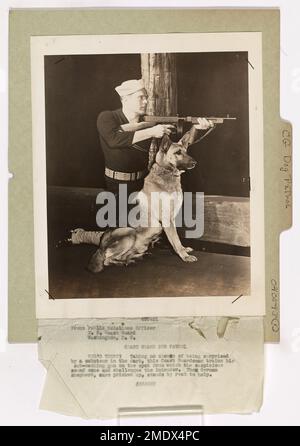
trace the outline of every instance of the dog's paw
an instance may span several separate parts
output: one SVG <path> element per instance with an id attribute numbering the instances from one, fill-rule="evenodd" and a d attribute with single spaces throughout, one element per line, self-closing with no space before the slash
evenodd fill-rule
<path id="1" fill-rule="evenodd" d="M 197 257 L 191 255 L 188 255 L 182 259 L 184 260 L 182 261 L 187 262 L 196 262 L 198 260 Z"/>
<path id="2" fill-rule="evenodd" d="M 185 251 L 188 253 L 193 251 L 193 248 L 189 247 L 184 247 Z"/>

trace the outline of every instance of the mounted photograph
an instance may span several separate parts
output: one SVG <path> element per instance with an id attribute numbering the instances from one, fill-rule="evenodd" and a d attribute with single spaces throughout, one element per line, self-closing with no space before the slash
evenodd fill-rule
<path id="1" fill-rule="evenodd" d="M 31 52 L 35 261 L 36 279 L 36 305 L 38 318 L 123 317 L 235 315 L 263 315 L 265 311 L 264 192 L 264 166 L 261 33 L 217 33 L 31 37 Z"/>

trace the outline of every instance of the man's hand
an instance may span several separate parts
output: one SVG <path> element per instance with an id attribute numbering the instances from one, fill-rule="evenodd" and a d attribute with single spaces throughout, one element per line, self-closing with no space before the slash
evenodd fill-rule
<path id="1" fill-rule="evenodd" d="M 152 137 L 158 138 L 162 138 L 164 134 L 170 135 L 175 129 L 175 126 L 171 125 L 164 125 L 158 124 L 151 128 Z"/>
<path id="2" fill-rule="evenodd" d="M 151 138 L 162 138 L 164 134 L 170 135 L 175 128 L 173 125 L 158 125 L 152 126 L 152 125 L 149 127 L 149 123 L 144 123 L 150 128 L 145 128 L 140 130 L 135 131 L 132 142 L 134 144 L 140 141 L 142 141 Z M 129 124 L 125 124 L 126 126 Z M 123 126 L 122 127 L 124 130 Z"/>
<path id="3" fill-rule="evenodd" d="M 201 117 L 197 118 L 199 124 L 198 125 L 194 125 L 195 128 L 201 130 L 205 130 L 214 127 L 215 125 L 212 120 L 208 120 L 205 118 L 199 118 Z"/>

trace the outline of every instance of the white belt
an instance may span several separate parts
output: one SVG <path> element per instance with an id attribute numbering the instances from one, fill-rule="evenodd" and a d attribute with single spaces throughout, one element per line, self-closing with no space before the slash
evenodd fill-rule
<path id="1" fill-rule="evenodd" d="M 106 167 L 105 168 L 105 174 L 107 177 L 121 181 L 135 181 L 144 178 L 147 172 L 147 170 L 140 171 L 136 172 L 131 172 L 131 173 L 115 171 Z"/>

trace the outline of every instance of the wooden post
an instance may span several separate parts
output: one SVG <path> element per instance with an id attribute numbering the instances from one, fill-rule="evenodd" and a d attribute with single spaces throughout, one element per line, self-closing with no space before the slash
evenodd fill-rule
<path id="1" fill-rule="evenodd" d="M 168 116 L 177 115 L 177 83 L 176 60 L 176 55 L 169 53 L 147 53 L 145 54 L 141 54 L 141 70 L 143 79 L 149 96 L 148 100 L 147 115 Z"/>
<path id="2" fill-rule="evenodd" d="M 176 55 L 169 53 L 145 53 L 141 55 L 141 69 L 142 75 L 148 95 L 147 114 L 157 116 L 173 116 L 177 114 L 177 82 L 176 59 Z M 157 140 L 153 137 L 149 152 L 149 160 L 148 167 L 149 171 L 154 162 L 158 147 Z"/>

